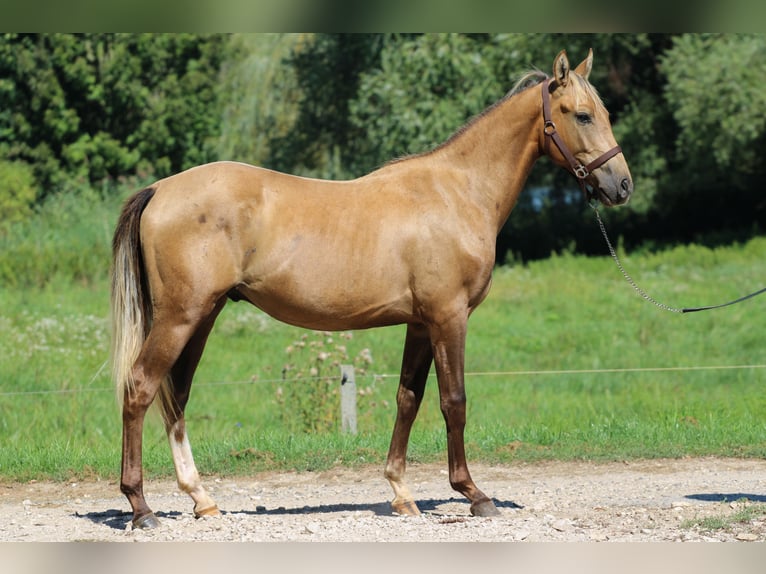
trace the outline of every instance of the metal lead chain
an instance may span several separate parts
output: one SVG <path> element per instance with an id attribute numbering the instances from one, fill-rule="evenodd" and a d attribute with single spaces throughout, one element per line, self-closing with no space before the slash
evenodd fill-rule
<path id="1" fill-rule="evenodd" d="M 590 205 L 595 213 L 600 228 L 608 247 L 610 253 L 622 274 L 627 281 L 636 291 L 641 297 L 650 302 L 662 310 L 675 313 L 685 313 L 683 309 L 674 308 L 657 301 L 639 287 L 629 274 L 625 270 L 620 261 L 611 243 L 597 207 L 591 203 Z"/>

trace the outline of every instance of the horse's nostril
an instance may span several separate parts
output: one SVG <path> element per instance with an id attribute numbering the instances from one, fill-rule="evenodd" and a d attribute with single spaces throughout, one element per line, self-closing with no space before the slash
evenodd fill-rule
<path id="1" fill-rule="evenodd" d="M 621 195 L 623 197 L 627 197 L 632 191 L 632 181 L 628 178 L 623 178 L 620 183 Z"/>

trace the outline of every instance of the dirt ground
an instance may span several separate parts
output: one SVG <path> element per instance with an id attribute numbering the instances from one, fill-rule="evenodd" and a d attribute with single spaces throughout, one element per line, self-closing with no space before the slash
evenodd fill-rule
<path id="1" fill-rule="evenodd" d="M 204 483 L 224 513 L 220 518 L 194 519 L 191 499 L 178 491 L 173 481 L 149 481 L 144 485 L 148 502 L 163 523 L 160 528 L 148 532 L 131 529 L 129 507 L 114 481 L 58 483 L 50 482 L 0 483 L 0 541 L 333 541 L 337 542 L 474 541 L 729 541 L 742 542 L 766 540 L 766 514 L 754 511 L 752 518 L 717 528 L 695 524 L 706 517 L 726 518 L 766 502 L 766 460 L 704 459 L 658 460 L 606 464 L 582 462 L 521 463 L 508 466 L 471 465 L 472 475 L 481 489 L 495 500 L 502 516 L 490 519 L 470 517 L 468 503 L 450 488 L 443 465 L 409 465 L 407 477 L 423 514 L 417 518 L 392 515 L 389 504 L 392 493 L 379 467 L 341 468 L 320 472 L 272 472 L 233 478 L 205 477 Z"/>

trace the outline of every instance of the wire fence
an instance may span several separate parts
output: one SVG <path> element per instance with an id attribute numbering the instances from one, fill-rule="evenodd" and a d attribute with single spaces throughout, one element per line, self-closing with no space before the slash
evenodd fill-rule
<path id="1" fill-rule="evenodd" d="M 579 375 L 622 374 L 676 372 L 751 370 L 766 369 L 766 364 L 754 364 L 752 365 L 730 365 L 655 367 L 582 369 L 494 371 L 476 372 L 465 372 L 465 378 L 518 377 Z M 238 381 L 202 381 L 195 383 L 195 387 L 293 383 L 307 381 L 323 381 L 341 380 L 341 372 L 339 368 L 337 376 L 290 378 L 262 379 L 254 377 L 248 380 Z M 104 387 L 90 388 L 84 387 L 68 389 L 13 391 L 0 391 L 0 397 L 38 395 L 71 394 L 83 393 L 114 392 L 114 387 Z M 357 375 L 357 379 L 371 379 L 375 380 L 398 379 L 400 374 L 375 374 L 370 373 L 363 375 Z M 432 372 L 430 376 L 436 376 Z"/>

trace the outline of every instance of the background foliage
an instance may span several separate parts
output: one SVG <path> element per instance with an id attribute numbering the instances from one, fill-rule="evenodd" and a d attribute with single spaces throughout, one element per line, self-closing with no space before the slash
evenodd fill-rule
<path id="1" fill-rule="evenodd" d="M 766 109 L 760 80 L 766 71 L 766 36 L 738 34 L 268 34 L 203 35 L 179 34 L 4 34 L 0 39 L 0 174 L 0 227 L 27 218 L 50 197 L 88 187 L 108 196 L 126 176 L 145 182 L 214 159 L 235 159 L 302 175 L 346 179 L 364 174 L 392 158 L 432 148 L 506 92 L 521 73 L 534 66 L 548 72 L 557 51 L 566 48 L 574 65 L 593 47 L 596 58 L 591 79 L 604 98 L 637 185 L 631 207 L 608 213 L 627 248 L 699 242 L 711 245 L 744 240 L 762 231 L 766 218 L 766 205 L 759 183 L 766 174 Z M 525 193 L 498 239 L 498 260 L 546 258 L 553 252 L 603 253 L 603 245 L 569 175 L 543 159 L 533 171 Z"/>
<path id="2" fill-rule="evenodd" d="M 0 159 L 7 162 L 23 162 L 32 167 L 37 187 L 34 201 L 42 201 L 49 195 L 138 173 L 162 176 L 215 158 L 214 147 L 220 124 L 218 73 L 228 53 L 227 37 L 181 34 L 4 34 L 0 40 Z"/>
<path id="3" fill-rule="evenodd" d="M 395 157 L 429 149 L 498 98 L 531 66 L 547 72 L 557 51 L 566 48 L 574 64 L 594 47 L 593 82 L 601 92 L 637 184 L 630 206 L 607 212 L 610 230 L 623 236 L 619 251 L 626 265 L 649 292 L 672 305 L 693 306 L 728 300 L 763 284 L 766 244 L 762 234 L 766 204 L 761 191 L 764 172 L 764 36 L 707 34 L 233 35 L 46 34 L 0 36 L 0 445 L 0 475 L 23 480 L 44 476 L 115 476 L 118 471 L 120 421 L 108 375 L 108 249 L 120 205 L 127 195 L 153 180 L 201 162 L 226 158 L 317 177 L 354 178 Z M 469 456 L 491 460 L 712 455 L 763 457 L 765 450 L 762 337 L 752 323 L 764 303 L 762 298 L 715 313 L 677 316 L 658 312 L 623 283 L 611 260 L 572 253 L 605 253 L 602 239 L 569 176 L 542 159 L 498 241 L 500 258 L 526 262 L 497 268 L 492 295 L 472 317 L 467 352 L 468 369 L 498 376 L 469 375 Z M 351 340 L 314 333 L 316 346 L 296 352 L 302 334 L 248 306 L 231 304 L 224 310 L 206 349 L 187 415 L 200 468 L 207 472 L 249 471 L 255 468 L 317 468 L 382 460 L 389 440 L 403 333 L 400 327 L 362 331 Z M 350 437 L 331 432 L 315 435 L 315 424 L 337 414 L 333 392 L 317 384 L 321 402 L 294 385 L 318 383 L 339 359 L 366 366 L 369 375 L 359 379 L 359 436 Z M 433 382 L 413 433 L 412 460 L 443 460 L 443 424 Z M 145 452 L 148 473 L 171 473 L 162 425 L 155 419 L 146 433 Z M 616 372 L 627 367 L 691 367 L 663 372 Z M 751 365 L 747 368 L 714 370 L 714 366 Z"/>

